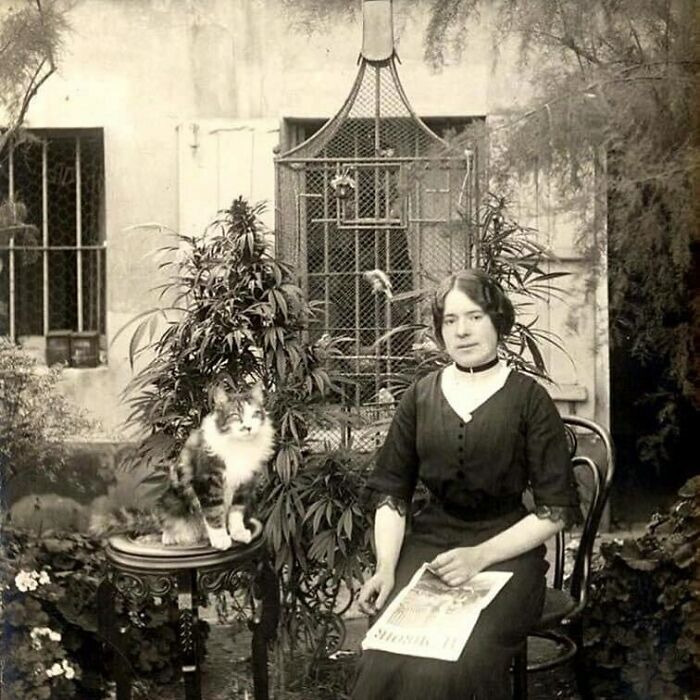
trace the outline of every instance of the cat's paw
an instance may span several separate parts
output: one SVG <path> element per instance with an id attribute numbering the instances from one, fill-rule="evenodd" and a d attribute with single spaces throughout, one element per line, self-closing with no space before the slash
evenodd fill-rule
<path id="1" fill-rule="evenodd" d="M 251 542 L 253 533 L 248 529 L 243 526 L 241 526 L 230 533 L 233 541 L 242 543 L 247 544 Z"/>
<path id="2" fill-rule="evenodd" d="M 211 529 L 208 531 L 208 535 L 211 546 L 217 549 L 225 550 L 231 547 L 233 541 L 231 537 L 225 529 L 221 528 L 222 529 Z"/>

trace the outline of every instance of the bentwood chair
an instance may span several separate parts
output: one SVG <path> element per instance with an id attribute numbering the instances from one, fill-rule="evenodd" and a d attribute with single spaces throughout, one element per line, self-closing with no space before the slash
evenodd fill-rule
<path id="1" fill-rule="evenodd" d="M 553 583 L 546 591 L 543 613 L 530 633 L 526 647 L 515 657 L 513 667 L 513 696 L 518 700 L 527 700 L 527 673 L 549 670 L 573 660 L 579 694 L 585 700 L 593 698 L 583 663 L 583 621 L 588 595 L 590 569 L 594 542 L 609 493 L 614 472 L 614 449 L 608 431 L 593 421 L 576 416 L 563 416 L 570 443 L 573 464 L 577 480 L 590 495 L 581 497 L 584 520 L 570 577 L 565 577 L 566 542 L 564 533 L 558 533 L 555 539 Z M 581 451 L 581 443 L 587 439 L 586 435 L 597 439 L 599 445 L 593 446 L 603 453 L 594 459 Z M 539 651 L 537 660 L 532 659 L 535 646 Z"/>

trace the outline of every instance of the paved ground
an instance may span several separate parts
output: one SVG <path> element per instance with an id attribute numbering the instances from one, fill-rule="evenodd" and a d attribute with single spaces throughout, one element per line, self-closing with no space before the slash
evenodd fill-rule
<path id="1" fill-rule="evenodd" d="M 207 659 L 203 669 L 203 699 L 208 700 L 253 700 L 248 670 L 247 651 L 247 638 L 234 639 L 227 626 L 212 625 L 208 645 Z M 529 678 L 529 700 L 577 700 L 572 672 L 565 668 Z M 313 688 L 285 694 L 274 689 L 275 681 L 273 676 L 273 700 L 342 700 L 347 696 L 341 691 L 328 690 L 322 679 L 312 684 Z M 363 620 L 350 620 L 348 626 L 348 635 L 345 646 L 348 650 L 356 648 L 366 628 Z M 177 700 L 185 696 L 181 687 L 169 687 L 158 690 L 156 696 L 152 690 L 148 696 L 151 700 Z M 339 671 L 344 676 L 349 675 L 349 669 Z"/>
<path id="2" fill-rule="evenodd" d="M 203 700 L 253 700 L 248 666 L 249 638 L 246 632 L 234 637 L 230 627 L 218 624 L 213 610 L 202 611 L 202 617 L 210 622 L 211 627 L 207 648 L 207 657 L 203 670 Z M 578 700 L 573 673 L 569 665 L 559 669 L 529 676 L 529 700 Z M 274 660 L 271 660 L 271 700 L 342 700 L 347 697 L 341 690 L 328 690 L 323 676 L 312 683 L 310 688 L 299 689 L 295 692 L 280 692 Z M 348 614 L 351 618 L 346 620 L 347 636 L 343 648 L 348 651 L 357 651 L 366 630 L 366 620 L 351 609 Z M 151 691 L 148 695 L 149 700 L 178 700 L 184 697 L 182 688 L 178 686 L 159 689 L 156 695 Z M 325 677 L 332 676 L 351 677 L 351 660 L 339 663 L 337 672 L 326 673 Z M 602 538 L 637 536 L 641 530 L 639 526 L 628 530 L 619 530 L 606 534 Z M 294 669 L 289 669 L 290 676 Z"/>

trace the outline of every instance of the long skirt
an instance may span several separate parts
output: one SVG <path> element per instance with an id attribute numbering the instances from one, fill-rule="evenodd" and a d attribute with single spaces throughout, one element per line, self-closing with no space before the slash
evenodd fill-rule
<path id="1" fill-rule="evenodd" d="M 529 630 L 540 616 L 544 600 L 545 576 L 548 566 L 544 558 L 544 547 L 539 547 L 516 558 L 502 562 L 488 570 L 510 571 L 513 575 L 496 597 L 482 613 L 459 659 L 454 662 L 416 657 L 375 650 L 364 651 L 359 662 L 357 678 L 351 700 L 507 700 L 512 697 L 510 668 L 514 655 L 521 650 Z M 396 572 L 396 584 L 388 603 L 405 586 L 422 563 L 432 560 L 440 552 L 457 545 L 452 536 L 441 542 L 433 529 L 433 537 L 408 536 L 402 549 Z M 468 532 L 461 546 L 475 544 Z M 477 533 L 476 541 L 485 539 Z"/>

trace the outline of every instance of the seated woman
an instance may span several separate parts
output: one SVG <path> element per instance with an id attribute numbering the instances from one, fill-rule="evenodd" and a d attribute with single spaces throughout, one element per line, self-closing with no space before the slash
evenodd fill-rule
<path id="1" fill-rule="evenodd" d="M 442 580 L 453 587 L 462 584 L 482 570 L 512 571 L 511 579 L 481 615 L 458 661 L 453 662 L 368 650 L 362 654 L 353 700 L 498 700 L 511 697 L 510 664 L 542 610 L 547 567 L 544 543 L 580 513 L 564 425 L 547 391 L 533 379 L 506 366 L 497 356 L 498 343 L 511 331 L 515 314 L 511 303 L 498 284 L 482 271 L 469 269 L 450 276 L 439 285 L 433 301 L 434 334 L 454 363 L 417 380 L 403 395 L 367 486 L 377 499 L 374 532 L 377 561 L 375 573 L 364 583 L 359 598 L 360 608 L 369 615 L 378 614 L 424 562 L 430 562 Z M 431 494 L 430 503 L 414 516 L 407 533 L 406 516 L 419 478 Z M 529 514 L 522 503 L 523 492 L 529 485 L 534 493 L 535 511 Z"/>

